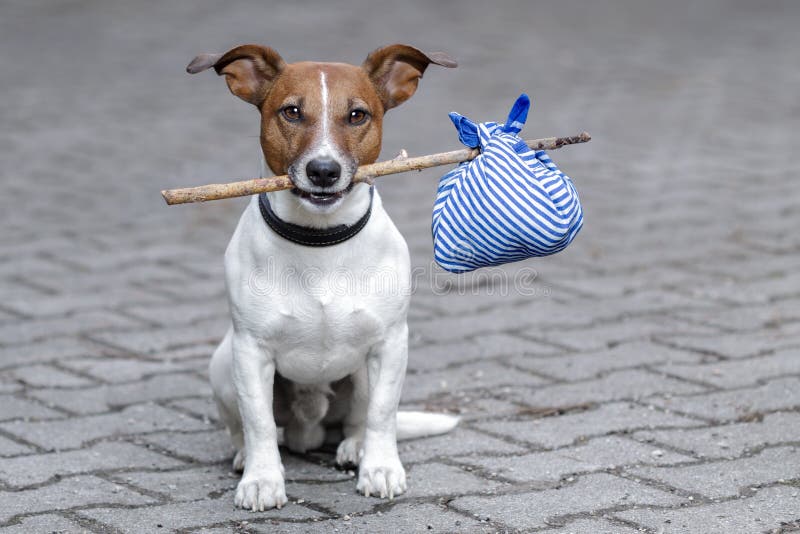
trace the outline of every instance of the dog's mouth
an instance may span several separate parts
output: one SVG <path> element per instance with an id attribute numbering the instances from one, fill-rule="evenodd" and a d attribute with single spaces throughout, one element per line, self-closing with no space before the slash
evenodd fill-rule
<path id="1" fill-rule="evenodd" d="M 303 199 L 306 200 L 315 205 L 322 206 L 326 206 L 334 204 L 352 189 L 354 184 L 350 183 L 345 189 L 335 192 L 314 191 L 314 192 L 306 191 L 297 187 L 292 188 L 291 192 Z"/>

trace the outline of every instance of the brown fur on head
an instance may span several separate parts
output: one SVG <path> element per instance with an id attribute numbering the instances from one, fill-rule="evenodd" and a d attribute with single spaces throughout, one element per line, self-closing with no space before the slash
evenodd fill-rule
<path id="1" fill-rule="evenodd" d="M 269 47 L 251 44 L 239 46 L 223 54 L 200 54 L 188 65 L 187 72 L 196 73 L 212 67 L 225 78 L 232 93 L 257 107 L 261 113 L 261 142 L 269 167 L 276 173 L 286 173 L 292 163 L 309 148 L 319 134 L 322 108 L 319 89 L 320 72 L 324 72 L 329 89 L 329 112 L 332 117 L 331 142 L 354 159 L 357 165 L 374 162 L 380 152 L 382 117 L 385 112 L 412 97 L 427 66 L 432 63 L 453 68 L 457 63 L 444 53 L 426 54 L 411 46 L 399 44 L 383 47 L 371 52 L 361 66 L 338 63 L 323 63 L 303 62 L 286 64 L 277 52 Z M 290 122 L 282 112 L 288 106 L 297 106 L 303 116 L 298 122 Z M 362 124 L 351 124 L 350 115 L 353 110 L 365 111 L 367 115 Z"/>

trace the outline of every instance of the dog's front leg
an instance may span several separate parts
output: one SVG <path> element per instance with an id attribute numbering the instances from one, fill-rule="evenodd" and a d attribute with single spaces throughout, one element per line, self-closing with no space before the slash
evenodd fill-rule
<path id="1" fill-rule="evenodd" d="M 275 367 L 272 355 L 266 353 L 252 336 L 246 333 L 235 332 L 233 339 L 233 375 L 243 427 L 246 456 L 244 472 L 235 492 L 235 505 L 255 511 L 261 511 L 275 507 L 281 508 L 287 501 L 284 488 L 283 469 L 278 451 L 277 432 L 273 411 L 273 386 Z"/>
<path id="2" fill-rule="evenodd" d="M 408 335 L 407 323 L 403 323 L 390 330 L 385 339 L 368 358 L 367 364 L 370 394 L 368 404 L 364 442 L 364 453 L 359 466 L 358 490 L 367 496 L 373 494 L 391 498 L 404 492 L 406 488 L 406 475 L 398 455 L 396 437 L 396 418 L 407 361 Z"/>

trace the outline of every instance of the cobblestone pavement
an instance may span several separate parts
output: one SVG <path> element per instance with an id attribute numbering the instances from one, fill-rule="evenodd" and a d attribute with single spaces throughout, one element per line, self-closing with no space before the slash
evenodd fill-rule
<path id="1" fill-rule="evenodd" d="M 4 0 L 0 8 L 0 214 L 0 524 L 2 532 L 427 532 L 722 533 L 785 532 L 800 529 L 800 164 L 797 157 L 800 10 L 794 2 L 508 2 L 492 8 L 481 2 L 327 2 L 103 1 Z M 157 193 L 161 188 L 252 176 L 257 171 L 257 117 L 211 74 L 189 77 L 182 68 L 193 55 L 251 41 L 269 43 L 291 60 L 314 58 L 358 62 L 375 46 L 398 41 L 449 51 L 462 65 L 454 71 L 430 69 L 416 98 L 388 116 L 383 155 L 407 148 L 412 155 L 454 148 L 458 144 L 445 113 L 453 109 L 477 119 L 500 119 L 521 90 L 531 93 L 535 105 L 525 133 L 533 137 L 591 131 L 593 142 L 552 154 L 579 187 L 586 213 L 586 228 L 569 250 L 554 257 L 509 266 L 488 276 L 461 279 L 432 271 L 429 221 L 437 171 L 387 178 L 379 182 L 386 206 L 408 240 L 419 278 L 411 309 L 411 354 L 403 406 L 461 413 L 464 421 L 452 435 L 403 443 L 400 455 L 409 471 L 410 492 L 390 502 L 357 496 L 353 474 L 334 470 L 330 450 L 301 457 L 283 451 L 290 504 L 280 511 L 249 513 L 233 509 L 230 446 L 210 401 L 206 365 L 228 322 L 220 259 L 244 201 L 166 208 Z M 525 268 L 539 273 L 533 281 L 513 278 Z"/>

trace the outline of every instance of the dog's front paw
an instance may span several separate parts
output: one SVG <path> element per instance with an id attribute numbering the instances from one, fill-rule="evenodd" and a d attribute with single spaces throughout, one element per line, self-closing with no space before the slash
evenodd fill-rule
<path id="1" fill-rule="evenodd" d="M 389 497 L 390 500 L 406 491 L 406 477 L 404 468 L 397 457 L 391 458 L 370 459 L 366 455 L 360 464 L 357 490 L 366 496 L 375 495 L 381 498 Z"/>
<path id="2" fill-rule="evenodd" d="M 273 508 L 281 508 L 287 501 L 283 477 L 279 471 L 262 473 L 255 476 L 244 476 L 237 486 L 234 501 L 236 506 L 253 511 L 262 511 Z"/>
<path id="3" fill-rule="evenodd" d="M 348 437 L 341 442 L 337 448 L 336 461 L 337 465 L 342 466 L 354 466 L 358 465 L 363 454 L 362 444 L 362 440 L 357 437 Z"/>

